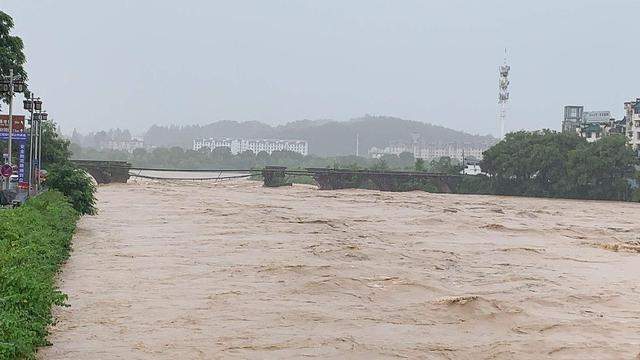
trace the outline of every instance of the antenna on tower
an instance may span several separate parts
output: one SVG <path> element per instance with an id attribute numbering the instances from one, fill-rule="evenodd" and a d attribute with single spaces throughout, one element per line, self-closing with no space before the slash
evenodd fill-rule
<path id="1" fill-rule="evenodd" d="M 498 126 L 501 139 L 504 138 L 505 132 L 505 127 L 507 106 L 510 98 L 509 87 L 510 84 L 509 79 L 510 66 L 508 65 L 507 58 L 507 49 L 505 48 L 504 64 L 499 67 L 499 87 L 498 102 L 499 106 L 498 119 Z"/>

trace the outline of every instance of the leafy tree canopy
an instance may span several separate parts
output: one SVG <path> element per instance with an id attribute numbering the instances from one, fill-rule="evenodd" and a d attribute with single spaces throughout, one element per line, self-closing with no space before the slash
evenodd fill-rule
<path id="1" fill-rule="evenodd" d="M 45 169 L 50 165 L 56 163 L 62 163 L 67 161 L 71 157 L 70 141 L 60 136 L 56 128 L 56 124 L 54 122 L 44 121 L 42 123 L 42 162 Z"/>
<path id="2" fill-rule="evenodd" d="M 482 170 L 492 178 L 494 191 L 499 194 L 556 197 L 600 199 L 628 199 L 630 191 L 628 179 L 633 178 L 634 166 L 638 162 L 634 152 L 627 146 L 625 136 L 608 136 L 594 143 L 590 143 L 574 134 L 560 133 L 548 130 L 534 132 L 522 131 L 508 134 L 505 139 L 486 151 L 481 166 Z"/>
<path id="3" fill-rule="evenodd" d="M 4 12 L 0 11 L 0 75 L 4 76 L 8 76 L 12 68 L 15 75 L 21 75 L 23 80 L 27 81 L 27 74 L 24 68 L 26 58 L 23 51 L 24 47 L 23 41 L 20 37 L 10 35 L 14 25 L 13 19 L 9 15 Z M 3 100 L 8 103 L 8 96 Z"/>

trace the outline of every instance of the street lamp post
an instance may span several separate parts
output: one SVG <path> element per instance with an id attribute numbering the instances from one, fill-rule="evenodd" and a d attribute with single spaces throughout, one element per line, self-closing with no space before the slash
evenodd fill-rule
<path id="1" fill-rule="evenodd" d="M 34 120 L 35 129 L 34 133 L 35 137 L 34 146 L 32 149 L 34 161 L 33 162 L 33 167 L 35 171 L 34 187 L 37 195 L 39 188 L 39 176 L 41 165 L 40 166 L 39 149 L 39 144 L 40 130 L 41 124 L 40 120 L 42 108 L 42 102 L 40 98 L 36 98 L 33 102 L 33 108 L 36 112 L 34 114 Z"/>
<path id="2" fill-rule="evenodd" d="M 35 187 L 36 194 L 40 185 L 39 180 L 39 171 L 41 167 L 39 163 L 41 150 L 40 151 L 41 141 L 39 140 L 41 133 L 41 119 L 47 115 L 42 113 L 42 101 L 31 94 L 30 99 L 24 101 L 24 108 L 30 112 L 30 152 L 28 176 L 29 192 L 30 194 L 32 187 Z M 36 169 L 36 161 L 38 165 Z M 38 177 L 34 179 L 34 175 Z"/>
<path id="3" fill-rule="evenodd" d="M 40 187 L 41 181 L 41 170 L 43 165 L 42 154 L 42 132 L 43 134 L 42 125 L 42 121 L 47 121 L 48 117 L 48 116 L 47 112 L 42 112 L 42 110 L 41 110 L 39 118 L 39 123 L 38 128 L 39 132 L 38 139 L 38 187 Z"/>
<path id="4" fill-rule="evenodd" d="M 33 165 L 34 155 L 34 145 L 33 147 L 34 140 L 35 112 L 34 105 L 35 101 L 35 97 L 33 93 L 30 94 L 30 99 L 24 101 L 24 109 L 30 111 L 30 133 L 29 140 L 30 138 L 29 147 L 29 158 L 28 181 L 28 194 L 31 194 L 34 163 Z"/>
<path id="5" fill-rule="evenodd" d="M 10 69 L 10 81 L 9 79 L 10 85 L 9 94 L 10 98 L 9 105 L 9 124 L 8 130 L 9 128 L 8 139 L 8 164 L 12 165 L 12 134 L 13 130 L 12 111 L 12 107 L 14 92 L 13 84 L 14 78 L 13 73 L 13 69 Z M 10 178 L 7 185 L 7 187 L 10 182 Z"/>

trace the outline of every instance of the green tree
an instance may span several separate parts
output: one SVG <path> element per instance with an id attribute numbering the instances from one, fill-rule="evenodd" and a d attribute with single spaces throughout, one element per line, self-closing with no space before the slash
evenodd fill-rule
<path id="1" fill-rule="evenodd" d="M 85 171 L 78 168 L 69 162 L 53 164 L 50 168 L 50 172 L 45 183 L 50 188 L 60 191 L 69 199 L 75 210 L 82 214 L 92 215 L 96 213 L 95 201 L 95 196 L 96 187 L 89 175 Z"/>
<path id="2" fill-rule="evenodd" d="M 45 185 L 52 189 L 58 190 L 65 195 L 80 214 L 95 214 L 96 210 L 95 205 L 95 196 L 96 188 L 90 176 L 84 171 L 79 169 L 68 160 L 71 156 L 70 142 L 60 136 L 54 122 L 42 122 L 42 154 L 43 168 L 48 170 L 49 173 L 45 182 Z"/>
<path id="3" fill-rule="evenodd" d="M 631 198 L 629 179 L 633 177 L 635 171 L 634 166 L 638 164 L 638 160 L 633 151 L 627 146 L 625 137 L 619 135 L 605 137 L 595 143 L 582 143 L 576 149 L 569 151 L 567 165 L 567 177 L 572 180 L 569 184 L 573 185 L 567 195 L 573 197 L 595 199 L 627 200 Z"/>
<path id="4" fill-rule="evenodd" d="M 11 35 L 11 31 L 14 26 L 13 18 L 4 12 L 0 11 L 0 75 L 4 76 L 8 76 L 12 68 L 15 75 L 21 75 L 23 80 L 27 81 L 27 74 L 24 68 L 26 58 L 23 51 L 24 47 L 23 41 L 20 37 Z M 8 104 L 8 95 L 3 99 Z"/>
<path id="5" fill-rule="evenodd" d="M 419 172 L 423 172 L 427 169 L 425 167 L 425 163 L 424 159 L 420 158 L 419 158 L 415 160 L 414 169 L 415 171 Z"/>
<path id="6" fill-rule="evenodd" d="M 451 158 L 447 156 L 444 156 L 437 159 L 432 160 L 430 164 L 431 171 L 438 173 L 455 174 L 459 174 L 462 169 L 461 165 L 458 161 Z"/>
<path id="7" fill-rule="evenodd" d="M 381 158 L 376 160 L 376 161 L 370 168 L 370 170 L 377 171 L 388 171 L 390 167 L 389 166 L 388 162 L 389 157 L 382 156 L 384 157 Z"/>
<path id="8" fill-rule="evenodd" d="M 590 143 L 574 134 L 560 133 L 548 130 L 533 132 L 522 131 L 508 134 L 505 139 L 485 152 L 481 165 L 482 170 L 490 176 L 493 190 L 499 194 L 553 197 L 623 200 L 631 198 L 629 181 L 634 175 L 634 166 L 638 161 L 634 153 L 628 146 L 625 136 L 608 136 L 596 142 Z"/>
<path id="9" fill-rule="evenodd" d="M 410 152 L 403 152 L 398 155 L 398 168 L 407 169 L 413 168 L 415 160 L 414 155 L 414 154 Z"/>
<path id="10" fill-rule="evenodd" d="M 69 140 L 61 137 L 57 130 L 55 122 L 42 121 L 42 158 L 43 168 L 47 169 L 50 165 L 63 163 L 68 161 L 72 154 Z"/>
<path id="11" fill-rule="evenodd" d="M 566 174 L 566 166 L 569 151 L 576 148 L 578 144 L 587 142 L 574 134 L 559 133 L 548 130 L 534 132 L 523 131 L 507 134 L 506 138 L 486 151 L 480 165 L 483 171 L 493 178 L 496 192 L 500 194 L 505 194 L 539 196 L 561 196 L 566 193 L 569 186 Z"/>

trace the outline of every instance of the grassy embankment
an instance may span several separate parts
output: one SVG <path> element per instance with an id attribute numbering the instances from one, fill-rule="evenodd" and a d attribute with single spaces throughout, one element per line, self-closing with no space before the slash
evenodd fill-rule
<path id="1" fill-rule="evenodd" d="M 62 305 L 67 297 L 56 288 L 55 277 L 61 265 L 69 256 L 71 239 L 75 229 L 79 214 L 61 193 L 54 191 L 49 191 L 41 195 L 31 199 L 24 205 L 15 209 L 0 211 L 0 359 L 27 359 L 34 358 L 37 347 L 46 344 L 47 327 L 52 323 L 51 309 L 53 305 Z"/>

